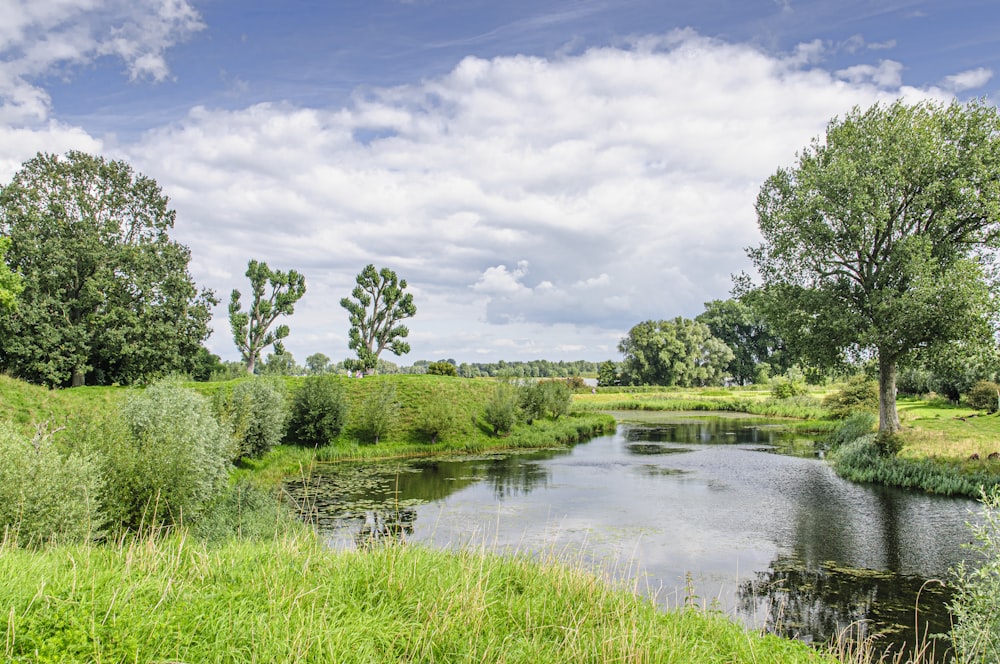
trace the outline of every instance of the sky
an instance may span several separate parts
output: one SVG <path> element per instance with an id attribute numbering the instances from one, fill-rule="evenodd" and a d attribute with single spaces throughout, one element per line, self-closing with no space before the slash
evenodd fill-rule
<path id="1" fill-rule="evenodd" d="M 178 215 L 171 237 L 189 247 L 194 281 L 219 297 L 207 346 L 226 360 L 240 359 L 228 327 L 226 306 L 233 288 L 248 292 L 247 261 L 304 272 L 308 290 L 290 318 L 286 347 L 300 363 L 317 351 L 337 360 L 349 357 L 347 312 L 338 305 L 365 264 L 388 267 L 406 281 L 418 311 L 409 322 L 411 352 L 395 363 L 451 358 L 457 361 L 620 359 L 617 344 L 633 325 L 645 320 L 697 316 L 708 301 L 730 297 L 733 276 L 751 268 L 744 249 L 759 242 L 753 202 L 765 179 L 794 158 L 834 118 L 877 102 L 995 98 L 1000 87 L 1000 4 L 990 0 L 507 0 L 0 0 L 0 184 L 36 153 L 78 150 L 122 160 L 157 181 Z"/>

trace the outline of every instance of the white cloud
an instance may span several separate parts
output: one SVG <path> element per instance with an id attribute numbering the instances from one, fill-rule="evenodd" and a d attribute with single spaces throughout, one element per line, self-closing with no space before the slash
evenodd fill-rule
<path id="1" fill-rule="evenodd" d="M 196 10 L 185 0 L 0 0 L 0 100 L 0 122 L 7 124 L 31 124 L 47 120 L 51 101 L 38 79 L 55 72 L 65 72 L 92 62 L 103 55 L 121 58 L 131 79 L 164 80 L 170 72 L 164 54 L 173 45 L 204 27 Z"/>
<path id="2" fill-rule="evenodd" d="M 946 77 L 942 85 L 946 89 L 956 92 L 961 92 L 981 87 L 987 84 L 993 78 L 993 70 L 981 67 L 974 69 L 965 71 L 952 75 Z"/>
<path id="3" fill-rule="evenodd" d="M 296 268 L 307 276 L 308 292 L 297 308 L 287 346 L 301 360 L 314 351 L 346 357 L 347 317 L 338 304 L 365 263 L 389 266 L 409 282 L 419 311 L 411 324 L 412 359 L 447 357 L 472 360 L 615 356 L 616 341 L 634 324 L 644 319 L 697 315 L 706 300 L 728 296 L 731 275 L 748 267 L 743 248 L 757 241 L 753 203 L 762 182 L 822 130 L 831 117 L 877 101 L 928 96 L 928 92 L 901 87 L 902 65 L 891 61 L 831 73 L 815 65 L 826 47 L 814 41 L 784 57 L 682 31 L 638 40 L 626 48 L 603 47 L 556 57 L 465 58 L 446 75 L 401 87 L 368 90 L 345 108 L 305 108 L 274 102 L 231 111 L 198 107 L 172 124 L 149 131 L 138 142 L 119 147 L 140 171 L 157 179 L 179 213 L 174 236 L 192 249 L 194 277 L 223 297 L 242 284 L 247 259 L 258 258 L 279 269 Z M 35 128 L 48 144 L 97 142 L 61 126 Z M 212 349 L 234 358 L 222 307 L 218 308 Z M 158 76 L 156 57 L 144 63 L 121 52 L 136 71 Z"/>

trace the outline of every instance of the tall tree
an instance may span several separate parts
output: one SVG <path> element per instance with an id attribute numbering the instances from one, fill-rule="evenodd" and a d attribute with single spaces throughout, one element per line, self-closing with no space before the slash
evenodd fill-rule
<path id="1" fill-rule="evenodd" d="M 410 345 L 403 340 L 410 334 L 408 328 L 399 322 L 415 315 L 416 311 L 412 295 L 404 292 L 408 282 L 398 279 L 396 273 L 388 268 L 377 269 L 369 263 L 356 278 L 357 285 L 353 290 L 350 298 L 343 298 L 339 304 L 348 311 L 351 327 L 349 333 L 349 347 L 357 353 L 359 363 L 367 370 L 377 367 L 381 352 L 387 348 L 396 355 L 400 356 L 410 351 Z"/>
<path id="2" fill-rule="evenodd" d="M 726 366 L 733 358 L 733 354 L 726 344 L 712 335 L 707 325 L 686 318 L 678 317 L 672 320 L 646 321 L 635 325 L 619 344 L 619 350 L 624 356 L 620 372 L 622 384 L 632 385 L 659 385 L 688 387 L 721 384 Z"/>
<path id="3" fill-rule="evenodd" d="M 956 340 L 989 339 L 997 309 L 989 293 L 994 250 L 1000 243 L 1000 125 L 997 109 L 982 102 L 942 105 L 929 102 L 911 105 L 900 102 L 854 111 L 829 123 L 824 141 L 816 139 L 799 155 L 795 167 L 776 171 L 761 188 L 756 207 L 763 243 L 747 251 L 763 283 L 754 296 L 779 334 L 815 362 L 833 364 L 852 354 L 878 358 L 881 432 L 892 433 L 899 429 L 895 398 L 896 365 L 912 351 Z M 739 290 L 750 290 L 745 276 Z"/>
<path id="4" fill-rule="evenodd" d="M 53 385 L 81 385 L 87 382 L 128 383 L 157 374 L 189 370 L 207 334 L 211 306 L 217 302 L 210 290 L 198 291 L 187 270 L 190 254 L 188 248 L 168 238 L 176 216 L 154 179 L 134 174 L 129 164 L 71 151 L 65 158 L 43 153 L 25 163 L 9 184 L 0 188 L 0 234 L 10 239 L 6 266 L 23 277 L 24 288 L 15 311 L 0 315 L 0 368 L 27 380 Z"/>
<path id="5" fill-rule="evenodd" d="M 734 352 L 734 357 L 726 369 L 738 383 L 744 385 L 754 382 L 760 365 L 765 364 L 769 365 L 775 374 L 782 373 L 788 369 L 792 363 L 789 354 L 783 351 L 784 342 L 772 332 L 760 315 L 751 307 L 737 299 L 715 300 L 705 303 L 705 311 L 696 317 L 696 321 L 706 324 L 713 335 L 724 342 Z"/>
<path id="6" fill-rule="evenodd" d="M 234 341 L 242 356 L 249 374 L 253 374 L 262 351 L 272 345 L 278 355 L 284 352 L 282 340 L 291 332 L 287 325 L 281 325 L 273 330 L 269 329 L 278 317 L 294 313 L 294 306 L 306 291 L 305 276 L 294 270 L 284 272 L 270 269 L 266 263 L 250 259 L 246 273 L 251 285 L 252 301 L 248 312 L 242 312 L 241 291 L 234 289 L 231 294 L 229 309 L 229 319 Z"/>

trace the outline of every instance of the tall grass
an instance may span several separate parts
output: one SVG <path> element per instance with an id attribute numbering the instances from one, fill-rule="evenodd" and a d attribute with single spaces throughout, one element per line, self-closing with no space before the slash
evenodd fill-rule
<path id="1" fill-rule="evenodd" d="M 0 556 L 0 603 L 5 609 L 5 635 L 0 647 L 6 660 L 44 662 L 408 662 L 663 662 L 670 663 L 834 661 L 802 644 L 776 637 L 753 635 L 723 617 L 692 610 L 663 613 L 651 603 L 579 569 L 516 555 L 504 557 L 473 551 L 450 553 L 411 546 L 391 546 L 356 552 L 330 552 L 313 536 L 298 534 L 267 542 L 229 542 L 216 548 L 198 544 L 181 532 L 165 538 L 148 537 L 106 546 L 57 547 L 33 554 L 5 548 Z"/>

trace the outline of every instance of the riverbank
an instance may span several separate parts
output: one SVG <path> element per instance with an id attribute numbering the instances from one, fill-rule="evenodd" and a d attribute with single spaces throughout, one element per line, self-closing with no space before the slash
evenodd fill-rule
<path id="1" fill-rule="evenodd" d="M 835 662 L 800 642 L 749 633 L 723 616 L 690 609 L 663 613 L 650 602 L 580 569 L 550 561 L 472 551 L 447 552 L 412 546 L 387 546 L 359 552 L 331 552 L 312 534 L 290 532 L 265 542 L 232 541 L 210 548 L 181 534 L 102 546 L 54 547 L 37 552 L 0 548 L 0 603 L 7 615 L 3 654 L 8 661 L 371 662 L 425 661 L 554 662 L 733 662 Z"/>

